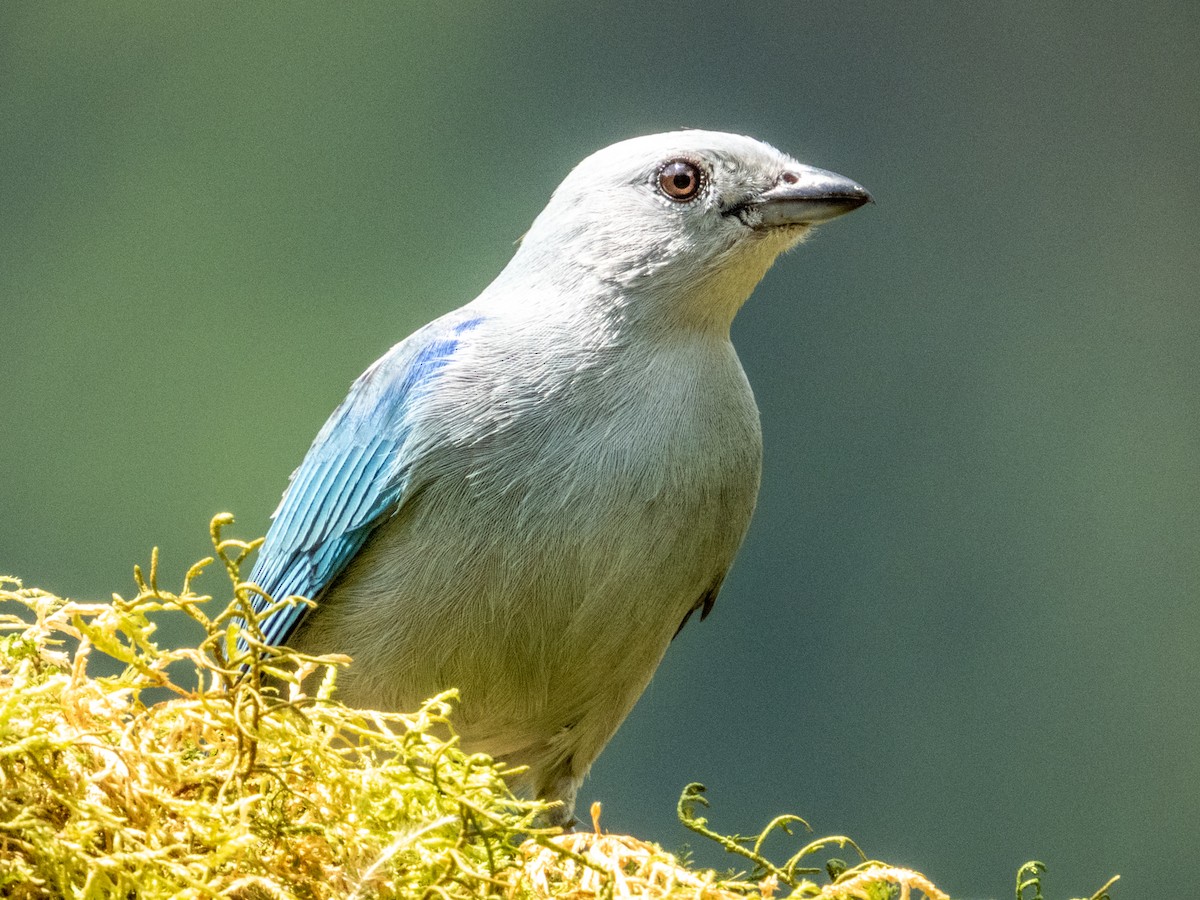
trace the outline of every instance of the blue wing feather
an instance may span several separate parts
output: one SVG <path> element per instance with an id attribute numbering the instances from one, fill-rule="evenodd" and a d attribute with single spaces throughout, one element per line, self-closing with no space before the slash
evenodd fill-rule
<path id="1" fill-rule="evenodd" d="M 405 472 L 413 461 L 403 458 L 411 404 L 432 385 L 458 348 L 460 336 L 484 321 L 478 316 L 452 314 L 416 332 L 371 366 L 353 385 L 348 396 L 326 422 L 293 477 L 276 513 L 249 579 L 275 599 L 296 595 L 315 599 L 347 565 L 382 519 L 404 502 Z M 279 610 L 261 626 L 269 644 L 285 643 L 309 608 L 299 605 Z M 261 612 L 266 605 L 260 600 L 254 605 Z"/>

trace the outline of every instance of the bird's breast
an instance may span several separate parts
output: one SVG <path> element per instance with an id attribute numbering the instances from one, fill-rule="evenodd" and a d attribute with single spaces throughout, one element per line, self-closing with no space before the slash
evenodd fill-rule
<path id="1" fill-rule="evenodd" d="M 668 342 L 599 353 L 592 360 L 539 361 L 522 370 L 526 376 L 482 401 L 476 419 L 488 424 L 458 446 L 462 474 L 475 489 L 503 507 L 507 498 L 571 519 L 628 514 L 649 505 L 667 516 L 701 512 L 729 516 L 748 515 L 757 491 L 761 460 L 761 432 L 754 397 L 729 341 Z M 678 527 L 695 531 L 695 523 Z"/>
<path id="2" fill-rule="evenodd" d="M 761 463 L 761 430 L 753 396 L 732 346 L 726 341 L 662 342 L 644 350 L 634 347 L 558 364 L 544 358 L 505 368 L 499 377 L 507 389 L 480 399 L 474 415 L 484 424 L 472 437 L 455 445 L 421 503 L 439 508 L 425 517 L 427 523 L 454 521 L 489 568 L 507 572 L 506 608 L 521 604 L 540 618 L 559 618 L 564 628 L 585 631 L 617 615 L 628 615 L 670 633 L 685 610 L 727 570 L 746 530 L 757 496 Z"/>

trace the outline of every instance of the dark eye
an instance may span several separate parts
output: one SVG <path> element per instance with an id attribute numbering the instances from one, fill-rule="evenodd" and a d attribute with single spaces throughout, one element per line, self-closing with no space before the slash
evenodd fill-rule
<path id="1" fill-rule="evenodd" d="M 694 199 L 702 188 L 702 174 L 698 167 L 694 164 L 685 160 L 676 160 L 666 164 L 660 169 L 658 177 L 658 184 L 663 193 L 673 200 L 684 202 Z"/>

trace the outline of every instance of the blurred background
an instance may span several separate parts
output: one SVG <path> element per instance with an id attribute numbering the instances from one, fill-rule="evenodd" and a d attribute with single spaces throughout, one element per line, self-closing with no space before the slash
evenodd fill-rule
<path id="1" fill-rule="evenodd" d="M 692 841 L 675 820 L 675 798 L 689 780 L 708 784 L 715 827 L 749 832 L 784 810 L 804 814 L 820 833 L 851 833 L 871 855 L 920 868 L 957 897 L 1009 897 L 1016 866 L 1033 856 L 1049 863 L 1049 896 L 1086 896 L 1119 871 L 1115 899 L 1189 894 L 1200 841 L 1200 230 L 1200 6 L 1191 0 L 1106 4 L 1044 0 L 980 4 L 799 2 L 716 3 L 37 3 L 0 8 L 0 505 L 0 570 L 77 599 L 132 593 L 131 567 L 159 544 L 167 584 L 208 551 L 209 516 L 232 510 L 243 537 L 262 535 L 290 472 L 353 378 L 392 343 L 485 287 L 566 171 L 591 151 L 625 137 L 687 125 L 748 133 L 865 183 L 879 203 L 829 226 L 775 267 L 735 323 L 734 337 L 761 406 L 766 449 L 760 510 L 712 618 L 684 630 L 637 709 L 594 769 L 580 800 L 604 800 L 604 825 L 679 848 Z M 728 866 L 718 852 L 696 848 L 701 861 Z M 225 590 L 215 570 L 200 586 Z"/>

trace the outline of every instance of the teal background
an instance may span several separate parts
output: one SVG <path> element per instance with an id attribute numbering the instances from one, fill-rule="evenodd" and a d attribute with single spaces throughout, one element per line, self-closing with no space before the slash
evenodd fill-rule
<path id="1" fill-rule="evenodd" d="M 689 837 L 674 821 L 674 801 L 688 780 L 709 784 L 716 827 L 750 832 L 782 810 L 805 814 L 820 832 L 852 833 L 872 855 L 919 867 L 957 897 L 1009 897 L 1015 867 L 1032 856 L 1049 862 L 1049 896 L 1085 896 L 1118 871 L 1116 898 L 1195 896 L 1200 833 L 1200 231 L 1200 3 L 759 2 L 751 4 L 117 3 L 6 2 L 0 9 L 0 505 L 0 570 L 81 599 L 132 591 L 131 566 L 160 544 L 170 583 L 206 551 L 210 515 L 230 509 L 245 536 L 262 534 L 289 473 L 352 379 L 387 347 L 427 320 L 470 299 L 494 276 L 555 185 L 586 153 L 624 137 L 688 125 L 749 133 L 870 187 L 879 203 L 827 227 L 774 268 L 736 322 L 734 336 L 762 408 L 767 453 L 760 510 L 713 617 L 681 635 L 639 707 L 594 769 L 580 801 L 604 800 L 604 824 L 680 847 Z"/>

